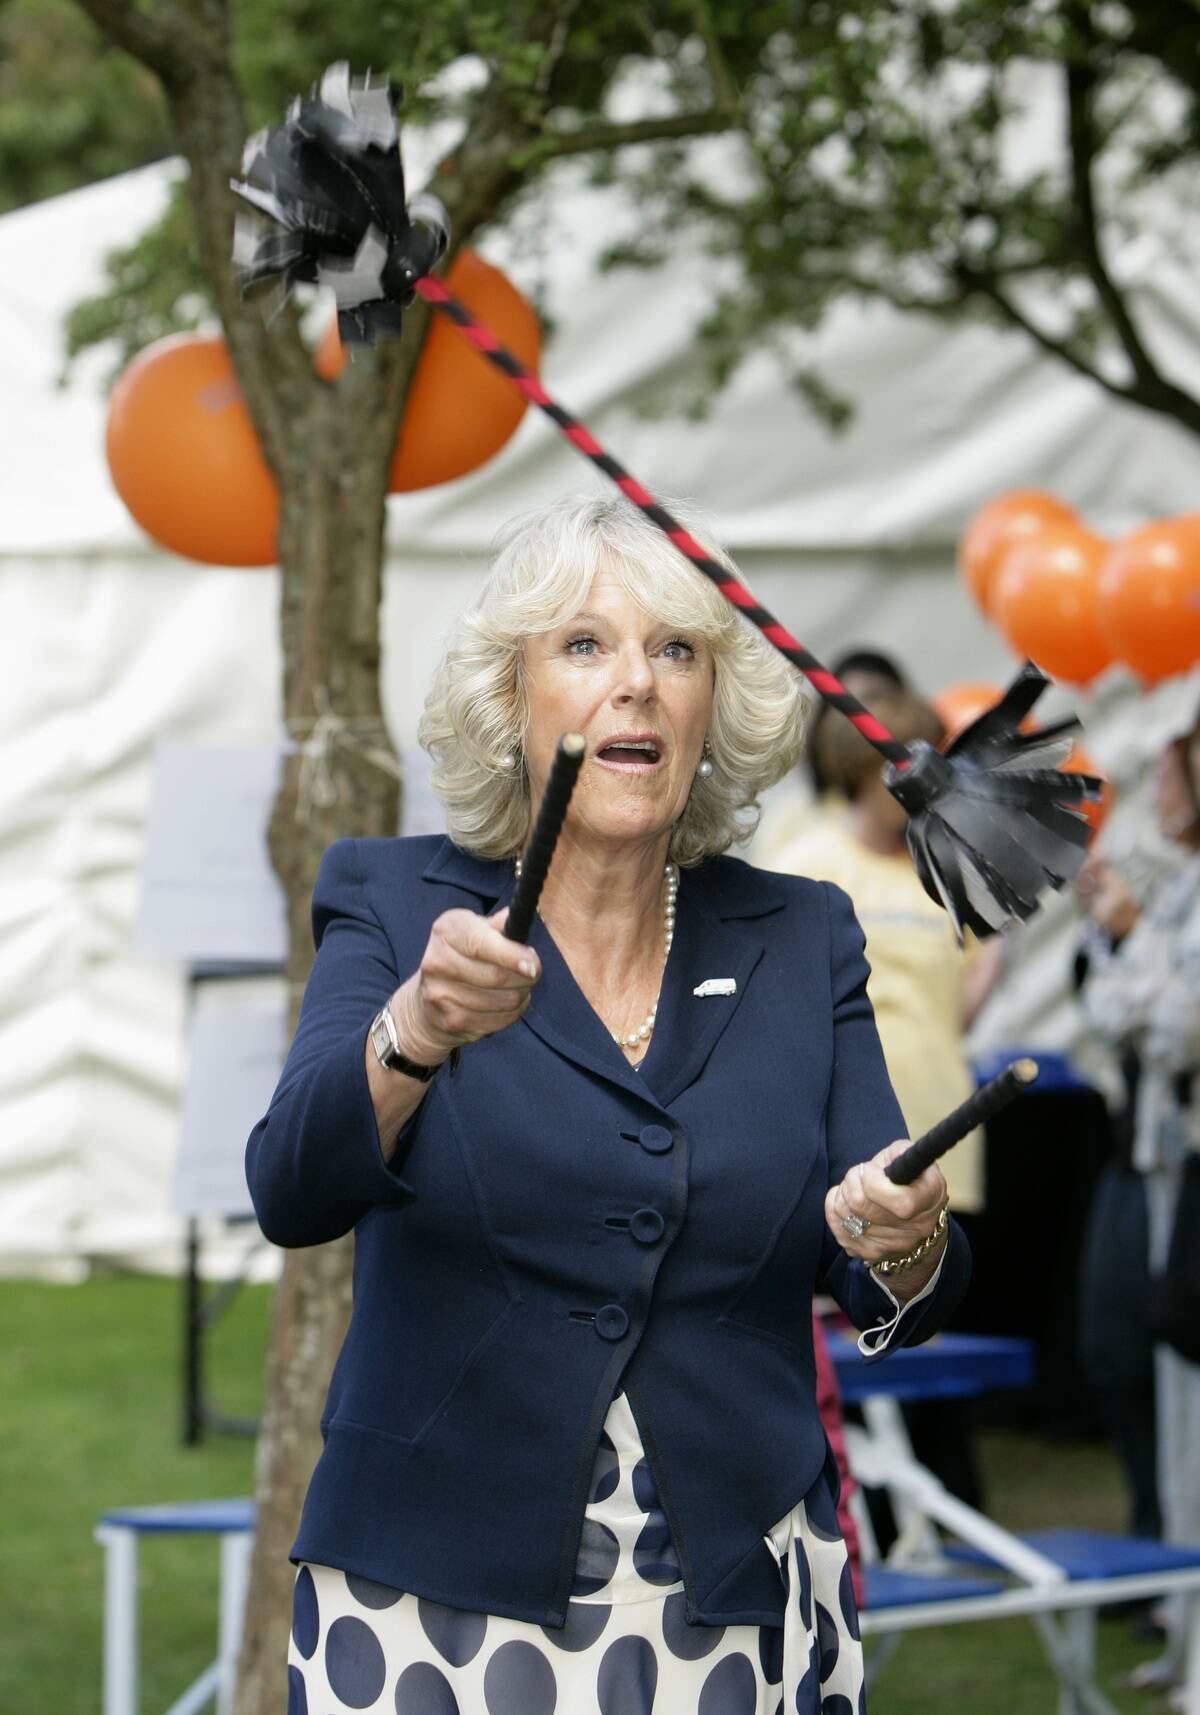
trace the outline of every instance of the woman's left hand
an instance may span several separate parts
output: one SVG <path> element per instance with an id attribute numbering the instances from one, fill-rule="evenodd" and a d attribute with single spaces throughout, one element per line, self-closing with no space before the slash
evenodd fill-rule
<path id="1" fill-rule="evenodd" d="M 867 1162 L 855 1165 L 840 1183 L 829 1190 L 824 1204 L 828 1227 L 842 1249 L 872 1266 L 883 1260 L 908 1255 L 927 1239 L 934 1230 L 948 1193 L 944 1176 L 936 1163 L 928 1168 L 910 1185 L 896 1185 L 882 1170 L 909 1147 L 909 1140 L 898 1140 Z M 931 1274 L 941 1256 L 943 1243 L 931 1247 L 923 1274 Z M 900 1275 L 898 1280 L 908 1281 L 908 1273 Z"/>

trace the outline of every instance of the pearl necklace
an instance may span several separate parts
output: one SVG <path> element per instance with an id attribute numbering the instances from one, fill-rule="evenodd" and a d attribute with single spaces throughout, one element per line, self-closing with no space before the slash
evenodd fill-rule
<path id="1" fill-rule="evenodd" d="M 679 869 L 674 863 L 668 862 L 664 874 L 664 971 L 673 944 L 676 916 L 676 904 L 679 882 Z M 625 1035 L 615 1032 L 610 1032 L 615 1043 L 623 1049 L 636 1047 L 648 1041 L 655 1028 L 658 1002 L 657 996 L 655 1002 L 640 1026 Z M 518 879 L 522 872 L 522 860 L 518 857 L 515 861 L 515 872 Z"/>

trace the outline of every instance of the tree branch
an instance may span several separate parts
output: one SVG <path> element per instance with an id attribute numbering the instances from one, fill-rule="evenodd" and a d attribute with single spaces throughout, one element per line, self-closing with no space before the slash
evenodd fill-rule
<path id="1" fill-rule="evenodd" d="M 739 94 L 723 52 L 708 0 L 695 0 L 695 10 L 698 31 L 704 44 L 706 61 L 711 79 L 716 106 L 730 112 L 736 111 L 740 104 Z"/>
<path id="2" fill-rule="evenodd" d="M 989 301 L 1007 322 L 1024 333 L 1041 349 L 1117 399 L 1173 419 L 1194 433 L 1200 433 L 1200 398 L 1163 378 L 1155 369 L 1148 374 L 1137 374 L 1131 384 L 1122 384 L 1108 377 L 1066 340 L 1057 338 L 1038 325 L 1004 294 L 996 280 L 961 265 L 957 272 L 965 288 Z"/>
<path id="3" fill-rule="evenodd" d="M 743 122 L 740 111 L 714 107 L 698 114 L 682 114 L 622 123 L 587 126 L 572 132 L 546 132 L 539 140 L 538 149 L 543 158 L 553 159 L 599 150 L 611 150 L 635 144 L 688 139 L 695 136 L 714 134 L 737 127 Z"/>
<path id="4" fill-rule="evenodd" d="M 78 4 L 108 39 L 156 74 L 167 89 L 175 88 L 195 68 L 198 58 L 208 58 L 208 43 L 187 17 L 174 6 L 149 11 L 136 4 L 136 0 L 77 0 Z"/>
<path id="5" fill-rule="evenodd" d="M 1122 294 L 1109 274 L 1101 249 L 1093 179 L 1096 150 L 1093 116 L 1094 70 L 1072 59 L 1065 67 L 1068 117 L 1068 138 L 1074 202 L 1086 271 L 1138 380 L 1152 386 L 1161 383 L 1162 376 L 1146 348 Z"/>

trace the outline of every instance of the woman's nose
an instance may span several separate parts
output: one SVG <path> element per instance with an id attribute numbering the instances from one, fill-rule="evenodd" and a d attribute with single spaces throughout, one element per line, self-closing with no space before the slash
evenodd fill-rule
<path id="1" fill-rule="evenodd" d="M 622 655 L 616 691 L 618 698 L 628 697 L 644 701 L 653 691 L 655 686 L 653 670 L 650 662 L 642 648 L 628 650 Z"/>

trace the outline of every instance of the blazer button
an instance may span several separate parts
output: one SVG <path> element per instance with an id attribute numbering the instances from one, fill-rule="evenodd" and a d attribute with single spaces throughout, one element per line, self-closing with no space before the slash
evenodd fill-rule
<path id="1" fill-rule="evenodd" d="M 651 1153 L 660 1154 L 671 1150 L 673 1143 L 672 1133 L 666 1128 L 659 1125 L 648 1125 L 642 1129 L 639 1135 L 639 1141 L 644 1150 Z"/>
<path id="2" fill-rule="evenodd" d="M 630 1219 L 629 1230 L 634 1240 L 643 1245 L 653 1244 L 661 1238 L 665 1228 L 664 1218 L 656 1209 L 644 1208 L 635 1212 Z"/>
<path id="3" fill-rule="evenodd" d="M 596 1313 L 595 1324 L 596 1332 L 603 1338 L 610 1341 L 619 1341 L 628 1330 L 629 1318 L 621 1305 L 609 1304 L 600 1308 Z"/>

